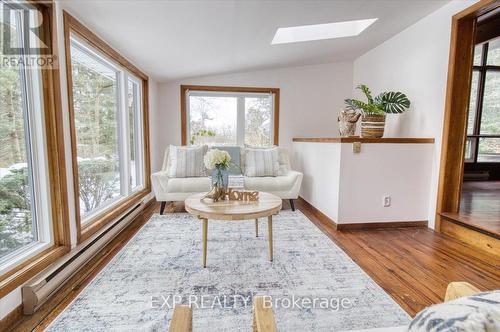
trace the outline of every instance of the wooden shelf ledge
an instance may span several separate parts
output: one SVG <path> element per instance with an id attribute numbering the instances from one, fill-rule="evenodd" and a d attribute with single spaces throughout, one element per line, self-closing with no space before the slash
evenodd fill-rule
<path id="1" fill-rule="evenodd" d="M 354 136 L 352 137 L 344 137 L 322 138 L 293 138 L 293 142 L 307 142 L 330 143 L 351 143 L 355 142 L 368 143 L 381 143 L 404 144 L 432 144 L 435 142 L 434 138 L 366 138 Z"/>

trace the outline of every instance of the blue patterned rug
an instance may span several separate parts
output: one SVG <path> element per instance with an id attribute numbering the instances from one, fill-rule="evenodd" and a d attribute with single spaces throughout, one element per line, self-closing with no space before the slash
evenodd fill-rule
<path id="1" fill-rule="evenodd" d="M 267 220 L 261 218 L 259 238 L 255 237 L 254 221 L 209 221 L 207 269 L 201 268 L 201 224 L 197 219 L 186 213 L 155 215 L 55 320 L 48 326 L 48 331 L 167 331 L 173 311 L 173 303 L 190 303 L 193 308 L 193 331 L 252 331 L 252 296 L 267 295 L 275 313 L 279 331 L 344 331 L 369 328 L 407 325 L 411 319 L 395 302 L 338 247 L 300 212 L 282 211 L 274 220 L 274 262 L 268 262 Z"/>

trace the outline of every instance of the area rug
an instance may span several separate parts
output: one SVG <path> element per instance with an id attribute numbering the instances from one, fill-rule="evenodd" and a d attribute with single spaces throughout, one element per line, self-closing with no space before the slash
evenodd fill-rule
<path id="1" fill-rule="evenodd" d="M 201 225 L 199 220 L 186 213 L 155 215 L 143 227 L 63 312 L 47 327 L 50 331 L 167 331 L 175 303 L 190 304 L 193 309 L 193 331 L 252 331 L 252 296 L 266 294 L 266 303 L 272 305 L 279 331 L 344 331 L 406 325 L 410 318 L 371 278 L 309 220 L 301 212 L 283 211 L 273 219 L 274 243 L 274 262 L 268 261 L 267 219 L 260 219 L 260 235 L 255 237 L 254 221 L 209 221 L 207 269 L 201 267 Z"/>

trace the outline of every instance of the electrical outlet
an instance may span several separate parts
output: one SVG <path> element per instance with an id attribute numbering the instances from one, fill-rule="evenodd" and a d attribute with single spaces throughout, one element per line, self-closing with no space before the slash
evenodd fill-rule
<path id="1" fill-rule="evenodd" d="M 383 206 L 386 207 L 390 207 L 391 205 L 391 196 L 384 196 L 383 199 Z"/>
<path id="2" fill-rule="evenodd" d="M 353 153 L 360 153 L 361 151 L 361 142 L 353 142 Z"/>

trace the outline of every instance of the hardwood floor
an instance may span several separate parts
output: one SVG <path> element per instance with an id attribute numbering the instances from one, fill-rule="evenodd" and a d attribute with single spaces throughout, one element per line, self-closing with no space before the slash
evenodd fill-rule
<path id="1" fill-rule="evenodd" d="M 447 213 L 446 216 L 467 227 L 481 231 L 500 239 L 500 181 L 465 181 L 462 186 L 460 205 L 460 209 L 459 213 Z"/>
<path id="2" fill-rule="evenodd" d="M 413 316 L 424 307 L 436 303 L 442 302 L 447 284 L 452 281 L 467 281 L 483 290 L 500 288 L 500 258 L 484 253 L 454 239 L 434 232 L 430 229 L 417 227 L 407 228 L 335 231 L 329 222 L 317 214 L 298 200 L 296 207 L 301 211 L 334 242 L 338 245 L 405 310 Z M 14 330 L 19 331 L 42 331 L 81 291 L 155 212 L 159 212 L 160 204 L 153 204 L 145 210 L 142 216 L 131 224 L 100 253 L 95 257 L 52 298 L 34 315 L 24 317 Z M 181 204 L 167 206 L 166 213 L 185 211 Z M 288 209 L 288 203 L 284 201 L 284 206 Z"/>
<path id="3" fill-rule="evenodd" d="M 298 207 L 303 213 L 338 245 L 407 312 L 413 316 L 426 306 L 442 302 L 448 283 L 454 281 L 467 281 L 483 290 L 500 289 L 500 257 L 485 253 L 455 239 L 426 228 L 411 227 L 405 228 L 370 230 L 335 231 L 329 222 L 317 214 L 307 206 L 299 202 Z"/>

